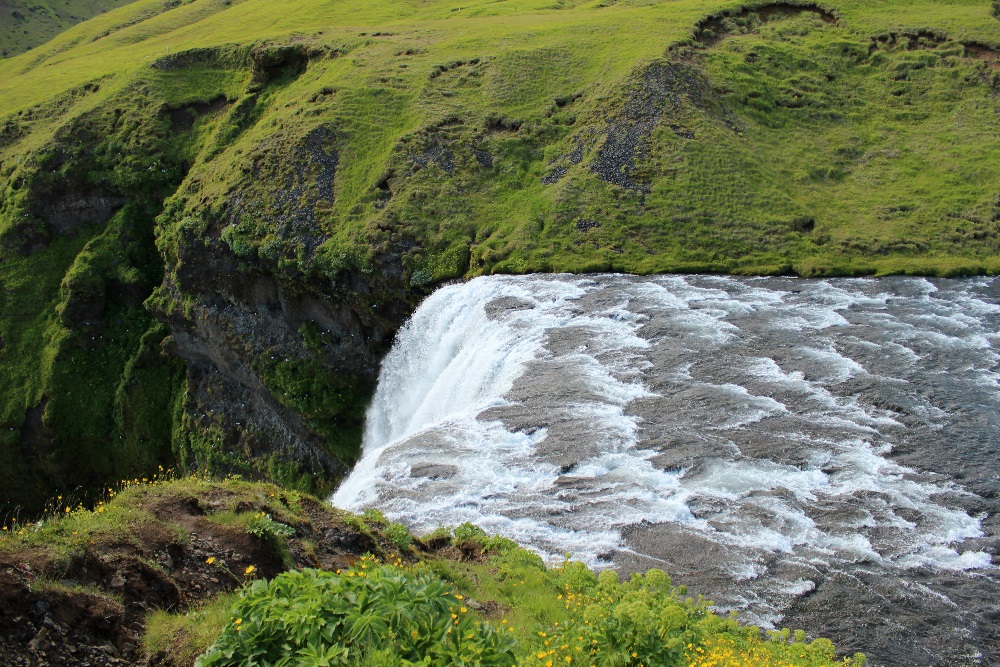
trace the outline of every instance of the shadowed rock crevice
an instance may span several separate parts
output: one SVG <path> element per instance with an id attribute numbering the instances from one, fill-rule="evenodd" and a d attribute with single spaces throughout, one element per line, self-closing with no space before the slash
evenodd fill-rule
<path id="1" fill-rule="evenodd" d="M 840 18 L 837 12 L 814 3 L 804 3 L 800 4 L 784 2 L 779 2 L 750 7 L 728 9 L 708 15 L 696 23 L 692 32 L 694 41 L 705 46 L 712 46 L 729 35 L 749 32 L 765 22 L 787 18 L 804 13 L 814 14 L 827 23 L 836 24 Z"/>
<path id="2" fill-rule="evenodd" d="M 177 107 L 168 108 L 163 112 L 168 116 L 173 131 L 186 131 L 192 129 L 197 119 L 201 116 L 218 113 L 230 107 L 232 103 L 222 94 L 208 101 L 193 102 Z"/>

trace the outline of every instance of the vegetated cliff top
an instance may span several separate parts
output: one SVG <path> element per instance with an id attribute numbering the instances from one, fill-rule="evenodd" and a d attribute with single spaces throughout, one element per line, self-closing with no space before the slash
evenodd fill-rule
<path id="1" fill-rule="evenodd" d="M 4 58 L 16 55 L 42 44 L 68 28 L 92 17 L 128 3 L 133 0 L 0 0 L 0 57 Z"/>
<path id="2" fill-rule="evenodd" d="M 170 106 L 218 103 L 189 113 L 228 112 L 254 101 L 252 128 L 234 137 L 206 127 L 214 146 L 196 156 L 182 193 L 199 184 L 194 210 L 216 206 L 245 180 L 246 167 L 292 157 L 291 145 L 317 127 L 328 129 L 336 155 L 328 201 L 313 205 L 315 244 L 338 254 L 371 246 L 366 231 L 391 227 L 424 243 L 406 259 L 419 280 L 493 271 L 564 270 L 724 270 L 746 272 L 943 272 L 993 270 L 997 265 L 997 78 L 1000 23 L 984 2 L 834 3 L 820 6 L 683 0 L 677 2 L 532 0 L 497 2 L 243 2 L 142 0 L 79 25 L 39 49 L 0 64 L 0 115 L 28 136 L 3 147 L 4 171 L 71 119 L 107 104 L 129 105 L 127 90 L 139 85 Z M 263 44 L 298 47 L 302 62 L 287 54 L 257 68 L 289 66 L 282 84 L 262 97 L 238 62 L 239 45 L 261 49 Z M 273 231 L 246 209 L 227 242 L 243 256 L 259 247 Z M 89 83 L 97 92 L 65 98 Z"/>

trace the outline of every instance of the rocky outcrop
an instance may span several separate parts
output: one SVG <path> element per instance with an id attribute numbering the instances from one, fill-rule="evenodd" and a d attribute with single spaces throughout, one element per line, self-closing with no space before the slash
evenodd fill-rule
<path id="1" fill-rule="evenodd" d="M 166 249 L 171 267 L 149 305 L 172 332 L 164 351 L 186 361 L 187 385 L 181 439 L 174 444 L 184 465 L 290 480 L 306 480 L 305 485 L 316 492 L 327 492 L 345 474 L 358 454 L 365 408 L 374 389 L 379 362 L 418 297 L 406 286 L 400 255 L 390 243 L 367 259 L 367 265 L 332 269 L 318 255 L 329 234 L 320 216 L 336 199 L 334 184 L 338 161 L 336 132 L 320 125 L 297 138 L 275 135 L 258 144 L 245 161 L 244 174 L 224 203 L 203 213 L 203 226 L 186 226 L 167 216 L 191 214 L 190 207 L 166 214 L 160 224 L 173 227 Z"/>

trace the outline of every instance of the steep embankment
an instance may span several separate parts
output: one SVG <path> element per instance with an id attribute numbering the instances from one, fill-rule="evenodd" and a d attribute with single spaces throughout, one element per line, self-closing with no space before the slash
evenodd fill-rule
<path id="1" fill-rule="evenodd" d="M 324 492 L 354 458 L 378 362 L 396 329 L 426 290 L 443 279 L 495 272 L 556 271 L 726 271 L 749 273 L 994 272 L 1000 267 L 999 23 L 983 2 L 815 5 L 718 3 L 711 0 L 588 2 L 528 0 L 478 4 L 196 0 L 176 6 L 141 0 L 75 27 L 43 47 L 0 63 L 0 459 L 4 503 L 38 503 L 51 489 L 93 484 L 176 458 L 184 465 L 243 470 Z"/>
<path id="2" fill-rule="evenodd" d="M 0 0 L 0 57 L 4 58 L 17 55 L 48 41 L 64 30 L 92 17 L 129 3 L 134 0 L 23 0 Z"/>

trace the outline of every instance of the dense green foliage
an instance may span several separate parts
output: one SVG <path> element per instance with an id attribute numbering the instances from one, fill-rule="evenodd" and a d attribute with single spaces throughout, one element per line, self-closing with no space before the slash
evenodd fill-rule
<path id="1" fill-rule="evenodd" d="M 151 88 L 131 88 L 120 95 L 129 105 L 90 111 L 59 130 L 52 142 L 28 160 L 0 206 L 24 211 L 19 226 L 7 229 L 5 262 L 0 263 L 0 423 L 0 476 L 5 498 L 35 509 L 53 489 L 70 491 L 79 486 L 92 489 L 122 476 L 140 475 L 177 460 L 170 446 L 183 390 L 183 365 L 163 355 L 159 346 L 169 333 L 141 305 L 163 278 L 163 264 L 154 244 L 153 220 L 162 208 L 162 201 L 182 179 L 183 163 L 197 138 L 196 128 L 178 137 L 165 119 L 150 112 L 162 94 L 179 93 L 168 76 Z M 67 235 L 45 225 L 42 212 L 50 203 L 96 196 L 117 200 L 118 208 L 103 225 L 84 219 Z M 98 147 L 88 143 L 96 135 L 102 137 Z"/>
<path id="2" fill-rule="evenodd" d="M 378 652 L 378 659 L 394 665 L 514 665 L 513 641 L 488 625 L 476 621 L 443 581 L 428 573 L 411 572 L 363 558 L 357 566 L 341 574 L 312 570 L 285 573 L 268 583 L 256 581 L 232 610 L 233 620 L 207 655 L 195 663 L 201 667 L 216 665 L 329 665 L 357 663 L 352 656 Z"/>
<path id="3" fill-rule="evenodd" d="M 0 62 L 0 504 L 37 507 L 53 489 L 87 488 L 173 460 L 193 467 L 243 471 L 321 492 L 335 482 L 277 452 L 234 446 L 231 427 L 211 421 L 189 392 L 182 365 L 160 353 L 178 322 L 195 329 L 202 305 L 252 275 L 267 274 L 288 293 L 325 290 L 357 312 L 366 327 L 390 328 L 382 316 L 407 298 L 378 284 L 384 265 L 398 266 L 404 284 L 418 291 L 448 278 L 525 271 L 716 271 L 818 275 L 869 273 L 994 274 L 1000 266 L 1000 27 L 995 6 L 981 0 L 859 1 L 795 6 L 709 0 L 508 0 L 504 2 L 322 0 L 136 1 L 75 26 L 33 51 Z M 356 456 L 369 384 L 330 368 L 325 329 L 295 321 L 294 353 L 231 327 L 225 341 L 282 408 L 301 419 L 327 455 L 347 464 Z"/>
<path id="4" fill-rule="evenodd" d="M 556 569 L 546 569 L 536 557 L 513 546 L 495 553 L 472 577 L 449 584 L 433 571 L 454 579 L 457 575 L 446 560 L 412 566 L 363 558 L 349 569 L 335 573 L 310 570 L 287 572 L 270 582 L 256 581 L 234 605 L 221 636 L 197 662 L 198 667 L 224 666 L 435 665 L 501 666 L 517 664 L 544 667 L 574 665 L 673 667 L 714 665 L 770 667 L 863 666 L 864 656 L 837 661 L 833 645 L 825 639 L 807 642 L 804 632 L 775 631 L 766 642 L 757 628 L 739 625 L 733 618 L 721 618 L 710 612 L 705 601 L 687 598 L 683 587 L 672 587 L 669 576 L 657 569 L 622 582 L 612 570 L 597 575 L 579 563 L 568 562 Z M 514 623 L 506 618 L 483 619 L 471 607 L 486 608 L 473 598 L 497 586 L 511 594 L 519 584 L 535 613 Z M 514 601 L 511 617 L 524 612 Z M 466 595 L 453 591 L 457 585 Z"/>

